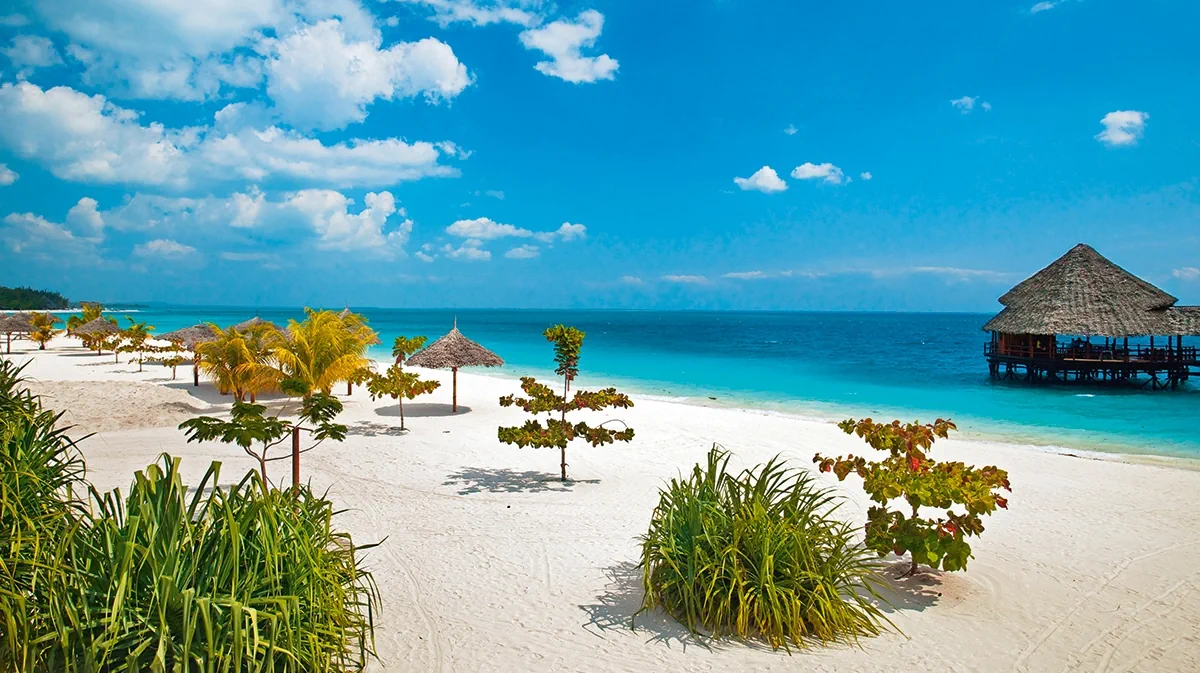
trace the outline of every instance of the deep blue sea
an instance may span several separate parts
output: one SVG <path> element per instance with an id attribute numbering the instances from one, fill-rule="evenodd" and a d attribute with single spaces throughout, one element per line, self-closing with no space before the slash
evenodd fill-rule
<path id="1" fill-rule="evenodd" d="M 751 406 L 824 418 L 863 417 L 931 420 L 939 416 L 953 418 L 964 435 L 1081 449 L 1200 458 L 1200 377 L 1181 390 L 1153 392 L 1062 385 L 1038 387 L 990 380 L 982 351 L 987 336 L 980 328 L 990 315 L 930 313 L 716 312 L 589 310 L 436 310 L 358 309 L 387 344 L 372 355 L 387 359 L 395 335 L 439 337 L 449 330 L 456 315 L 460 330 L 505 358 L 507 366 L 490 372 L 504 375 L 545 374 L 553 370 L 551 346 L 540 335 L 547 326 L 560 322 L 586 331 L 579 384 L 583 386 L 618 385 L 635 392 L 686 397 L 705 404 Z M 304 317 L 302 310 L 214 307 L 142 308 L 135 317 L 162 332 L 205 321 L 228 326 L 256 315 L 279 324 Z"/>

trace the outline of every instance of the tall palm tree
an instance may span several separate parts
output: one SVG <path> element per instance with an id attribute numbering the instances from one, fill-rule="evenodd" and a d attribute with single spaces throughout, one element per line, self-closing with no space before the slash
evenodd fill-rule
<path id="1" fill-rule="evenodd" d="M 34 328 L 29 338 L 39 344 L 39 350 L 45 350 L 46 343 L 50 341 L 60 331 L 55 328 L 56 324 L 62 322 L 61 319 L 48 312 L 42 313 L 33 313 L 30 319 L 30 324 Z"/>
<path id="2" fill-rule="evenodd" d="M 218 338 L 196 346 L 200 370 L 213 380 L 219 390 L 224 394 L 232 393 L 237 401 L 245 401 L 246 397 L 255 398 L 258 393 L 277 389 L 279 380 L 278 370 L 273 366 L 272 349 L 278 334 L 269 325 L 240 332 L 232 327 L 225 329 L 211 325 Z"/>
<path id="3" fill-rule="evenodd" d="M 274 351 L 274 357 L 282 377 L 282 387 L 289 394 L 306 397 L 316 392 L 330 394 L 334 384 L 354 379 L 369 363 L 364 354 L 367 346 L 364 325 L 349 324 L 332 311 L 306 309 L 306 318 L 303 322 L 289 321 L 286 338 L 280 339 Z"/>

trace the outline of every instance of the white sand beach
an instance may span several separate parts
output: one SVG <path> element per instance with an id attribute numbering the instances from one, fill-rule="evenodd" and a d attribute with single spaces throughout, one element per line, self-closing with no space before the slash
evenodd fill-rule
<path id="1" fill-rule="evenodd" d="M 971 541 L 975 556 L 965 573 L 925 573 L 899 583 L 888 616 L 899 630 L 852 645 L 786 653 L 755 644 L 703 641 L 663 614 L 644 614 L 629 628 L 641 600 L 638 536 L 645 532 L 662 483 L 701 460 L 714 441 L 735 453 L 734 465 L 758 464 L 779 453 L 798 467 L 809 467 L 814 453 L 861 452 L 866 446 L 829 424 L 752 410 L 710 408 L 634 396 L 636 407 L 618 415 L 637 431 L 633 443 L 597 448 L 579 444 L 568 451 L 572 483 L 557 482 L 558 451 L 522 450 L 497 442 L 496 427 L 523 422 L 523 412 L 499 407 L 497 397 L 519 390 L 515 379 L 459 373 L 459 414 L 450 414 L 449 372 L 422 372 L 443 382 L 441 389 L 406 405 L 408 434 L 401 434 L 395 404 L 355 390 L 341 418 L 351 436 L 303 455 L 303 475 L 347 511 L 338 518 L 359 544 L 386 540 L 367 557 L 383 596 L 382 613 L 376 616 L 379 659 L 371 670 L 402 671 L 995 671 L 1200 671 L 1200 470 L 1077 457 L 1012 444 L 951 440 L 937 444 L 933 456 L 1007 468 L 1013 487 L 1009 508 L 987 519 L 984 536 Z M 128 487 L 132 474 L 165 451 L 183 457 L 185 474 L 198 479 L 212 459 L 223 461 L 222 483 L 229 483 L 257 465 L 233 446 L 186 443 L 177 423 L 200 413 L 224 413 L 231 403 L 206 383 L 192 388 L 190 367 L 181 367 L 176 382 L 165 367 L 131 364 L 88 353 L 73 339 L 59 338 L 39 353 L 26 341 L 14 343 L 13 361 L 32 360 L 25 372 L 50 408 L 69 409 L 67 420 L 95 434 L 82 443 L 92 481 L 100 488 Z M 848 496 L 844 517 L 864 521 L 866 504 L 857 480 L 821 476 Z M 272 462 L 273 478 L 287 479 L 288 462 Z M 583 388 L 604 383 L 584 378 Z"/>

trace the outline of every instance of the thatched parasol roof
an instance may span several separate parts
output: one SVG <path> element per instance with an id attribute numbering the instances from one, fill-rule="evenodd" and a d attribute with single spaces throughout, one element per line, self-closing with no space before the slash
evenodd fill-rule
<path id="1" fill-rule="evenodd" d="M 156 338 L 172 342 L 182 346 L 189 350 L 194 351 L 197 345 L 216 340 L 217 334 L 209 324 L 199 323 L 198 324 L 156 336 Z"/>
<path id="2" fill-rule="evenodd" d="M 243 331 L 262 325 L 269 326 L 278 330 L 278 326 L 272 322 L 264 320 L 257 316 L 233 326 L 236 331 Z"/>
<path id="3" fill-rule="evenodd" d="M 408 359 L 406 365 L 437 369 L 483 366 L 484 367 L 495 367 L 504 365 L 504 360 L 489 350 L 465 337 L 455 326 L 451 331 Z"/>
<path id="4" fill-rule="evenodd" d="M 1200 335 L 1200 307 L 1174 307 L 1177 299 L 1113 263 L 1086 244 L 1079 244 L 1038 273 L 1019 284 L 999 299 L 1006 307 L 984 326 L 983 330 L 1015 334 L 1047 335 L 1051 334 L 1120 337 L 1155 335 L 1172 336 Z"/>
<path id="5" fill-rule="evenodd" d="M 14 313 L 12 314 L 0 314 L 0 333 L 25 333 L 33 331 L 30 314 L 26 313 Z"/>
<path id="6" fill-rule="evenodd" d="M 72 330 L 72 333 L 77 336 L 102 336 L 114 334 L 120 332 L 120 327 L 103 317 L 99 317 Z"/>

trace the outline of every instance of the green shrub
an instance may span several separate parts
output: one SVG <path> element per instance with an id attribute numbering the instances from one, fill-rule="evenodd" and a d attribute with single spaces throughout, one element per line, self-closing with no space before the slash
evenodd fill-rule
<path id="1" fill-rule="evenodd" d="M 726 471 L 729 454 L 714 444 L 705 465 L 697 465 L 688 479 L 673 479 L 661 494 L 648 532 L 642 539 L 642 562 L 645 597 L 641 611 L 661 607 L 697 634 L 702 629 L 714 637 L 761 638 L 775 648 L 804 647 L 811 642 L 857 641 L 858 637 L 878 634 L 887 622 L 878 608 L 879 567 L 870 552 L 855 543 L 851 527 L 833 517 L 839 501 L 830 492 L 817 486 L 809 473 L 789 469 L 777 459 L 734 476 Z"/>
<path id="2" fill-rule="evenodd" d="M 283 491 L 273 489 L 254 471 L 232 487 L 217 487 L 220 463 L 213 463 L 195 490 L 188 490 L 179 475 L 179 460 L 164 455 L 160 463 L 138 472 L 127 498 L 118 490 L 103 495 L 85 485 L 82 460 L 65 431 L 55 428 L 59 416 L 43 410 L 37 398 L 19 390 L 20 372 L 0 362 L 0 591 L 0 673 L 143 672 L 358 671 L 373 653 L 373 616 L 379 596 L 371 574 L 361 568 L 363 547 L 332 527 L 333 504 L 305 488 Z M 88 508 L 74 498 L 90 489 Z"/>

